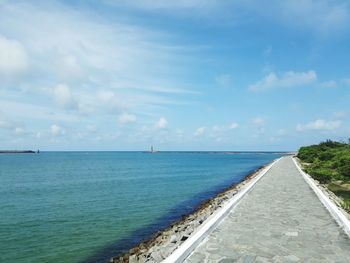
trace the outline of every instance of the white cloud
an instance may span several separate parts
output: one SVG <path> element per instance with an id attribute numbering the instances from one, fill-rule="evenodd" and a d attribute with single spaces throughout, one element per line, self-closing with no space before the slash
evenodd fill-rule
<path id="1" fill-rule="evenodd" d="M 53 92 L 55 100 L 59 106 L 63 107 L 64 108 L 73 108 L 76 106 L 69 86 L 65 84 L 58 84 L 58 85 L 54 87 Z"/>
<path id="2" fill-rule="evenodd" d="M 229 87 L 231 84 L 231 76 L 228 74 L 224 74 L 217 76 L 215 79 L 215 80 L 220 86 L 225 87 Z"/>
<path id="3" fill-rule="evenodd" d="M 317 76 L 315 71 L 311 70 L 307 72 L 299 72 L 289 71 L 285 73 L 280 76 L 278 76 L 273 72 L 267 75 L 261 80 L 249 86 L 249 90 L 254 91 L 263 91 L 278 88 L 285 88 L 302 86 L 313 83 L 317 80 Z"/>
<path id="4" fill-rule="evenodd" d="M 51 129 L 51 134 L 55 137 L 64 135 L 65 133 L 64 129 L 58 125 L 54 124 L 52 126 L 51 124 L 50 131 Z"/>
<path id="5" fill-rule="evenodd" d="M 28 64 L 28 60 L 26 52 L 22 44 L 17 41 L 9 39 L 5 37 L 0 35 L 0 75 L 10 75 L 21 73 L 27 69 Z"/>
<path id="6" fill-rule="evenodd" d="M 253 123 L 258 126 L 264 126 L 265 124 L 265 118 L 261 117 L 255 117 L 257 118 L 253 119 Z"/>
<path id="7" fill-rule="evenodd" d="M 119 121 L 119 123 L 124 124 L 132 123 L 136 122 L 137 119 L 135 115 L 134 114 L 130 114 L 126 112 L 122 112 L 124 113 L 120 114 L 118 119 Z"/>
<path id="8" fill-rule="evenodd" d="M 168 122 L 164 117 L 161 117 L 156 123 L 155 125 L 156 129 L 165 129 L 167 128 Z"/>
<path id="9" fill-rule="evenodd" d="M 199 128 L 195 131 L 194 136 L 201 136 L 205 133 L 206 129 L 206 127 L 201 127 Z"/>
<path id="10" fill-rule="evenodd" d="M 239 126 L 239 124 L 235 122 L 234 122 L 230 124 L 229 129 L 233 130 L 231 129 L 237 129 Z"/>
<path id="11" fill-rule="evenodd" d="M 341 121 L 339 120 L 334 120 L 328 121 L 321 119 L 317 119 L 317 120 L 310 122 L 306 124 L 299 124 L 296 126 L 296 130 L 298 131 L 315 130 L 334 130 L 338 129 L 341 125 Z"/>
<path id="12" fill-rule="evenodd" d="M 333 80 L 329 80 L 331 81 L 327 81 L 320 83 L 320 86 L 323 88 L 336 88 L 337 86 L 337 82 Z"/>

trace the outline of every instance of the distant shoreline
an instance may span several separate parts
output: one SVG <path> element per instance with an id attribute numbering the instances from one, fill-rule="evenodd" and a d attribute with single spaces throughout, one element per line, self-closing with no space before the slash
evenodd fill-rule
<path id="1" fill-rule="evenodd" d="M 29 150 L 0 150 L 0 154 L 11 154 L 26 153 L 35 153 L 35 151 Z"/>

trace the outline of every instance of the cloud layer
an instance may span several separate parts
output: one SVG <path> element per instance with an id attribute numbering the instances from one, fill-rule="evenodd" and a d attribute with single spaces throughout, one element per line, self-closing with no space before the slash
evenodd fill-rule
<path id="1" fill-rule="evenodd" d="M 350 80 L 346 56 L 349 52 L 349 4 L 342 0 L 268 1 L 211 1 L 207 0 L 153 1 L 144 0 L 128 1 L 42 1 L 4 1 L 0 5 L 0 135 L 4 148 L 36 148 L 42 145 L 48 149 L 147 149 L 150 143 L 170 149 L 263 149 L 281 144 L 286 148 L 296 148 L 300 142 L 312 142 L 330 135 L 336 138 L 349 134 L 348 105 Z M 291 90 L 298 87 L 297 93 Z"/>

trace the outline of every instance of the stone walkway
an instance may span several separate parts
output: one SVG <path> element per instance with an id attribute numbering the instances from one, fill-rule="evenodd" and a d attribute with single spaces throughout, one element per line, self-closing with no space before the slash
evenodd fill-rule
<path id="1" fill-rule="evenodd" d="M 223 221 L 202 243 L 189 257 L 185 262 L 218 262 L 222 263 L 235 262 L 312 262 L 316 263 L 327 262 L 350 262 L 350 240 L 339 227 L 304 180 L 290 157 L 284 157 L 271 168 L 260 181 L 256 184 L 251 192 L 245 196 L 239 204 Z"/>

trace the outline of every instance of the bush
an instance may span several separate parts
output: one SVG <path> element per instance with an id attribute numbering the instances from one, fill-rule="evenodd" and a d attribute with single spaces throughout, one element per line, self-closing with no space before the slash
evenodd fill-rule
<path id="1" fill-rule="evenodd" d="M 331 151 L 324 151 L 320 153 L 318 157 L 320 159 L 318 160 L 325 161 L 330 160 L 335 156 L 333 152 Z"/>
<path id="2" fill-rule="evenodd" d="M 322 183 L 326 183 L 333 180 L 350 180 L 350 146 L 349 144 L 327 140 L 328 141 L 322 142 L 318 145 L 313 145 L 300 148 L 297 157 L 303 162 L 311 164 L 307 168 L 307 172 L 313 177 L 318 180 Z"/>
<path id="3" fill-rule="evenodd" d="M 320 182 L 320 183 L 325 184 L 330 182 L 332 178 L 332 171 L 328 169 L 319 168 L 317 169 L 310 169 L 308 172 L 312 177 Z"/>

